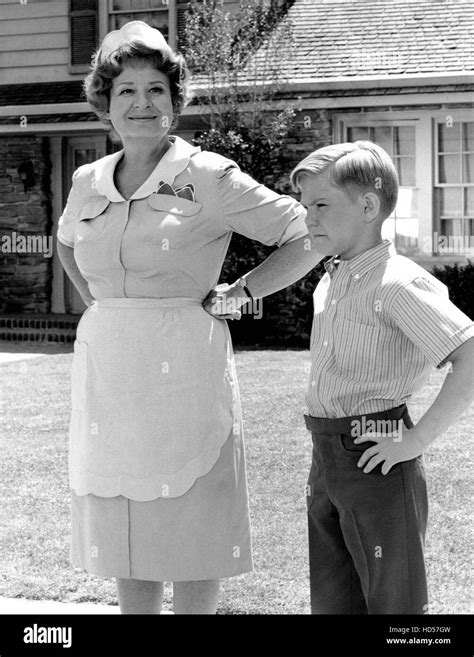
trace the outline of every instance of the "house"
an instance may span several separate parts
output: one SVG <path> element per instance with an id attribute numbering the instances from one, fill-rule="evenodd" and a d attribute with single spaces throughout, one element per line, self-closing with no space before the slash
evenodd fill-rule
<path id="1" fill-rule="evenodd" d="M 402 186 L 396 211 L 386 224 L 386 234 L 393 237 L 399 250 L 428 268 L 440 263 L 465 263 L 474 253 L 474 57 L 472 42 L 474 31 L 474 5 L 468 0 L 281 0 L 293 25 L 296 47 L 294 57 L 285 64 L 288 82 L 280 91 L 280 100 L 291 103 L 298 99 L 296 120 L 285 145 L 290 163 L 294 164 L 310 151 L 332 142 L 371 138 L 385 148 L 394 159 Z M 62 269 L 52 240 L 70 188 L 72 173 L 77 167 L 115 150 L 104 129 L 81 96 L 81 87 L 93 49 L 108 31 L 137 18 L 159 28 L 178 50 L 187 1 L 171 0 L 0 0 L 1 87 L 0 93 L 0 317 L 26 317 L 30 320 L 51 313 L 66 318 L 82 314 L 84 305 Z M 201 124 L 195 105 L 187 106 L 176 133 L 190 141 Z M 231 12 L 238 6 L 238 0 L 225 0 Z"/>

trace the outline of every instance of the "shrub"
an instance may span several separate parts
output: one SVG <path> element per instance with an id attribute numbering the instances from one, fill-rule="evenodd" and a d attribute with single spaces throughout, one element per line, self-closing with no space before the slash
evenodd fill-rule
<path id="1" fill-rule="evenodd" d="M 434 267 L 432 271 L 433 275 L 446 285 L 448 288 L 451 301 L 471 319 L 474 319 L 474 264 L 470 262 L 466 265 L 447 265 L 443 267 Z"/>
<path id="2" fill-rule="evenodd" d="M 309 348 L 313 311 L 312 296 L 315 288 L 325 270 L 320 262 L 314 269 L 298 282 L 257 302 L 254 308 L 255 315 L 243 313 L 240 321 L 230 321 L 229 325 L 234 344 L 241 347 L 268 348 Z M 232 257 L 226 259 L 221 278 L 222 282 L 231 282 L 258 265 L 273 249 L 234 234 L 233 239 Z"/>
<path id="3" fill-rule="evenodd" d="M 235 346 L 250 348 L 275 348 L 279 349 L 292 348 L 309 348 L 313 309 L 312 298 L 314 290 L 325 270 L 322 262 L 302 279 L 293 285 L 270 296 L 264 298 L 256 308 L 258 314 L 263 313 L 260 319 L 249 314 L 243 314 L 241 320 L 228 322 Z M 447 266 L 433 268 L 433 274 L 448 287 L 450 298 L 456 306 L 474 320 L 474 265 L 470 263 L 465 266 Z M 223 271 L 222 282 L 231 282 L 260 263 L 272 249 L 234 234 L 233 243 L 232 258 L 227 258 Z"/>

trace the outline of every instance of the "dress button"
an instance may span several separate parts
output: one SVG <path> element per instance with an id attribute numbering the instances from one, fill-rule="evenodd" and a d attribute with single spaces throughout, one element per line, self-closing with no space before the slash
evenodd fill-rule
<path id="1" fill-rule="evenodd" d="M 354 277 L 357 281 L 360 277 L 360 276 L 359 274 L 355 274 Z"/>
<path id="2" fill-rule="evenodd" d="M 334 298 L 331 302 L 331 305 L 335 305 L 336 304 L 336 300 Z"/>
<path id="3" fill-rule="evenodd" d="M 313 379 L 311 382 L 311 386 L 313 387 L 317 384 L 316 383 Z"/>
<path id="4" fill-rule="evenodd" d="M 326 347 L 328 346 L 328 342 L 326 339 L 323 343 L 323 346 Z"/>

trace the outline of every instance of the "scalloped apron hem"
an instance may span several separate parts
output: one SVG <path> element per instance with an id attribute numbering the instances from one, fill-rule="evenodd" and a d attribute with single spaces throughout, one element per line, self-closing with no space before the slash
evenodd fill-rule
<path id="1" fill-rule="evenodd" d="M 192 487 L 183 496 L 140 502 L 121 496 L 105 498 L 90 494 L 81 497 L 71 490 L 72 514 L 72 533 L 70 549 L 71 564 L 92 574 L 107 578 L 129 578 L 152 581 L 188 581 L 226 578 L 253 570 L 244 447 L 232 432 L 221 450 L 218 460 L 208 474 L 197 479 Z"/>

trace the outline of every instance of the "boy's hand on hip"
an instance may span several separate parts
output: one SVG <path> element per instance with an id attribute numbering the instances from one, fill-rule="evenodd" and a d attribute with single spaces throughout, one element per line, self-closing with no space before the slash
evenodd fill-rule
<path id="1" fill-rule="evenodd" d="M 381 471 L 385 476 L 395 464 L 413 459 L 421 455 L 424 450 L 424 446 L 419 438 L 415 427 L 409 430 L 404 428 L 401 430 L 390 433 L 367 433 L 355 439 L 353 443 L 358 444 L 369 441 L 377 443 L 364 451 L 357 464 L 358 468 L 364 468 L 364 473 L 369 473 L 380 464 L 382 464 Z"/>

